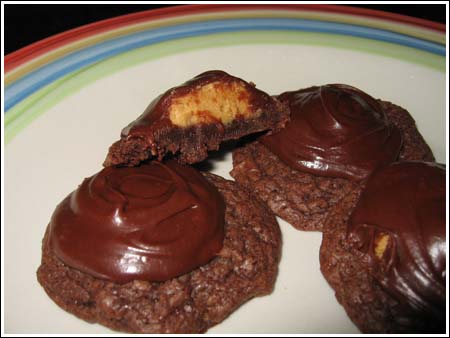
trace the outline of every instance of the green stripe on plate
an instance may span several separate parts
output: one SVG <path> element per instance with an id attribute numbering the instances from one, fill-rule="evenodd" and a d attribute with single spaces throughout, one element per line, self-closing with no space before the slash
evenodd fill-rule
<path id="1" fill-rule="evenodd" d="M 234 45 L 267 44 L 308 45 L 331 47 L 354 50 L 402 60 L 434 69 L 441 72 L 445 72 L 445 58 L 440 56 L 408 47 L 385 42 L 348 36 L 319 33 L 284 31 L 247 31 L 235 33 L 220 33 L 169 41 L 140 48 L 118 55 L 72 73 L 50 84 L 26 98 L 11 109 L 5 116 L 5 144 L 9 143 L 15 136 L 35 119 L 68 96 L 73 94 L 83 87 L 99 79 L 126 68 L 148 61 L 183 52 L 208 48 L 230 46 Z"/>

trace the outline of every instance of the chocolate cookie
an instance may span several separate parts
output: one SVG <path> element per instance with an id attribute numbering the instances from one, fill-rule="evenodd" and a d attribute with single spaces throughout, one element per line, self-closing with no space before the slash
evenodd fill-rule
<path id="1" fill-rule="evenodd" d="M 104 165 L 124 165 L 133 166 L 151 157 L 156 157 L 160 160 L 168 154 L 174 154 L 181 163 L 195 163 L 204 160 L 207 156 L 207 150 L 217 150 L 221 142 L 226 140 L 237 139 L 245 135 L 264 130 L 275 130 L 283 126 L 288 119 L 289 112 L 287 106 L 281 104 L 278 100 L 255 88 L 254 84 L 248 83 L 241 79 L 230 75 L 222 71 L 209 71 L 199 75 L 182 85 L 171 89 L 154 100 L 140 117 L 122 130 L 121 139 L 111 146 Z"/>
<path id="2" fill-rule="evenodd" d="M 237 182 L 255 192 L 270 208 L 274 213 L 288 222 L 299 230 L 312 230 L 321 231 L 329 210 L 351 191 L 362 188 L 365 181 L 372 171 L 397 159 L 434 161 L 434 157 L 430 149 L 418 131 L 411 115 L 404 109 L 391 103 L 375 99 L 355 88 L 343 85 L 329 85 L 280 94 L 279 100 L 290 105 L 291 113 L 291 121 L 287 123 L 285 128 L 276 133 L 262 137 L 255 141 L 233 151 L 233 169 L 230 174 Z"/>
<path id="3" fill-rule="evenodd" d="M 352 191 L 337 205 L 331 209 L 325 225 L 320 253 L 321 271 L 336 293 L 336 297 L 354 323 L 365 333 L 445 333 L 446 320 L 445 301 L 446 250 L 445 221 L 445 169 L 436 164 L 417 162 L 398 162 L 376 172 L 369 180 L 366 187 L 362 192 L 358 189 Z"/>
<path id="4" fill-rule="evenodd" d="M 273 289 L 280 256 L 281 234 L 274 216 L 262 203 L 236 184 L 209 173 L 201 175 L 192 168 L 169 162 L 165 164 L 153 163 L 132 168 L 106 168 L 98 174 L 88 179 L 57 208 L 43 240 L 42 261 L 37 273 L 38 280 L 50 297 L 62 308 L 89 322 L 96 322 L 116 330 L 139 333 L 195 333 L 202 332 L 222 321 L 239 306 L 253 297 L 269 294 Z M 99 220 L 108 224 L 89 224 Z M 221 201 L 226 208 L 221 209 Z"/>

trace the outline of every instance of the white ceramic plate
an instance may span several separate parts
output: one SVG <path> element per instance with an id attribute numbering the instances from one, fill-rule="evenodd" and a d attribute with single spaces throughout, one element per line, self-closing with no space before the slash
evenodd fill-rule
<path id="1" fill-rule="evenodd" d="M 436 68 L 394 57 L 357 49 L 306 43 L 261 43 L 225 45 L 178 52 L 134 64 L 97 77 L 92 83 L 86 80 L 75 90 L 66 95 L 67 89 L 55 87 L 50 95 L 62 98 L 46 106 L 46 97 L 40 98 L 36 104 L 44 107 L 39 116 L 8 140 L 5 150 L 4 299 L 5 305 L 5 332 L 13 333 L 113 333 L 108 328 L 94 324 L 89 324 L 62 310 L 54 304 L 37 282 L 35 273 L 40 263 L 41 240 L 55 206 L 85 178 L 98 171 L 109 147 L 118 138 L 121 129 L 140 114 L 152 99 L 170 87 L 177 85 L 206 70 L 221 69 L 247 80 L 255 82 L 259 88 L 271 94 L 276 94 L 317 84 L 342 83 L 354 85 L 375 97 L 394 102 L 410 111 L 416 120 L 419 129 L 431 147 L 438 161 L 445 162 L 445 74 Z M 249 301 L 222 323 L 211 329 L 209 333 L 358 333 L 357 329 L 348 318 L 320 272 L 319 265 L 319 249 L 322 237 L 320 233 L 308 233 L 295 230 L 286 222 L 279 220 L 283 238 L 282 257 L 275 289 L 271 295 Z M 213 160 L 213 172 L 230 180 L 231 153 L 222 158 Z M 77 78 L 87 75 L 82 73 Z"/>

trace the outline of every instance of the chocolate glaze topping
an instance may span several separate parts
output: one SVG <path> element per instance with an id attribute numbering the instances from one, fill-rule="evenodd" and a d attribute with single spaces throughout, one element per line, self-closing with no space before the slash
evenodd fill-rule
<path id="1" fill-rule="evenodd" d="M 434 163 L 418 162 L 398 162 L 376 172 L 369 180 L 349 221 L 348 235 L 352 242 L 356 243 L 359 250 L 368 254 L 373 275 L 383 288 L 419 316 L 431 317 L 434 321 L 433 325 L 445 327 L 445 301 L 446 249 L 445 210 L 446 201 L 445 182 L 445 170 L 443 166 Z M 375 247 L 380 238 L 388 234 L 389 239 L 382 255 L 375 255 Z"/>
<path id="2" fill-rule="evenodd" d="M 285 128 L 276 133 L 262 137 L 261 142 L 287 164 L 295 169 L 322 176 L 342 177 L 354 180 L 366 179 L 374 169 L 385 165 L 397 159 L 402 143 L 401 135 L 398 129 L 388 121 L 386 115 L 378 101 L 367 94 L 353 87 L 340 84 L 331 84 L 322 86 L 284 93 L 278 96 L 279 100 L 290 105 L 291 113 L 291 121 L 286 124 Z"/>
<path id="3" fill-rule="evenodd" d="M 222 248 L 224 235 L 224 218 L 225 206 L 221 194 L 201 174 L 191 167 L 178 164 L 174 161 L 169 161 L 164 164 L 157 162 L 130 168 L 108 167 L 91 177 L 84 180 L 80 186 L 59 204 L 52 217 L 50 227 L 50 244 L 58 258 L 66 264 L 95 277 L 121 283 L 133 280 L 163 281 L 184 274 L 210 261 Z"/>
<path id="4" fill-rule="evenodd" d="M 154 130 L 172 124 L 168 116 L 168 109 L 174 98 L 186 95 L 200 87 L 213 82 L 219 82 L 223 84 L 235 82 L 239 82 L 246 87 L 248 99 L 255 108 L 273 110 L 275 110 L 275 102 L 273 98 L 257 88 L 241 79 L 230 75 L 224 71 L 212 70 L 198 75 L 192 79 L 179 86 L 170 89 L 152 101 L 142 114 L 135 120 L 122 130 L 121 137 L 126 138 L 140 137 L 144 138 L 148 135 L 150 130 Z M 217 124 L 221 121 L 215 121 Z"/>

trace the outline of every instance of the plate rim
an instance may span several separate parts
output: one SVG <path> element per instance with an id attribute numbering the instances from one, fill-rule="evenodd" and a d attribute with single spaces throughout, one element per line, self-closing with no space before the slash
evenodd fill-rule
<path id="1" fill-rule="evenodd" d="M 395 13 L 372 9 L 361 8 L 344 5 L 316 4 L 255 4 L 251 5 L 245 4 L 191 4 L 189 5 L 179 5 L 163 8 L 146 10 L 97 21 L 89 24 L 84 25 L 44 38 L 10 53 L 4 56 L 4 60 L 5 74 L 28 60 L 26 59 L 31 55 L 35 55 L 38 50 L 50 45 L 53 49 L 71 41 L 82 34 L 87 32 L 91 35 L 129 23 L 142 20 L 153 20 L 175 16 L 179 14 L 185 15 L 217 11 L 250 10 L 273 10 L 320 11 L 341 14 L 348 14 L 386 20 L 393 22 L 410 24 L 412 25 L 445 33 L 446 29 L 446 25 L 428 20 Z"/>
<path id="2" fill-rule="evenodd" d="M 242 32 L 248 30 L 295 30 L 309 32 L 321 32 L 325 34 L 336 34 L 342 36 L 354 36 L 369 40 L 383 41 L 396 45 L 400 45 L 427 52 L 432 56 L 437 55 L 445 59 L 446 49 L 442 31 L 435 35 L 424 35 L 411 27 L 395 26 L 398 22 L 413 21 L 414 25 L 424 27 L 437 24 L 432 22 L 422 23 L 427 20 L 413 18 L 392 13 L 340 5 L 275 5 L 194 5 L 178 6 L 138 12 L 99 21 L 52 36 L 25 47 L 6 56 L 4 64 L 5 74 L 5 113 L 38 90 L 49 84 L 62 76 L 138 47 L 160 42 L 231 31 Z M 142 34 L 151 36 L 137 46 L 129 42 Z M 373 23 L 361 22 L 361 16 L 369 16 L 377 18 Z M 387 23 L 379 24 L 384 20 L 391 20 L 393 26 L 382 26 Z M 76 63 L 76 67 L 67 67 L 60 69 L 63 64 Z M 294 13 L 301 16 L 292 18 L 287 13 Z M 316 13 L 316 17 L 309 17 L 304 13 Z M 110 50 L 109 44 L 115 44 L 115 51 Z M 165 18 L 170 21 L 159 22 L 159 18 Z M 161 35 L 160 39 L 150 39 L 154 36 Z M 332 17 L 324 17 L 325 13 L 331 13 Z M 208 13 L 211 17 L 197 15 Z M 345 12 L 348 17 L 338 16 Z M 129 46 L 123 46 L 128 40 Z M 209 29 L 202 29 L 206 24 Z M 98 55 L 85 56 L 90 53 Z M 178 33 L 171 32 L 178 29 Z M 180 18 L 189 18 L 184 21 Z"/>

